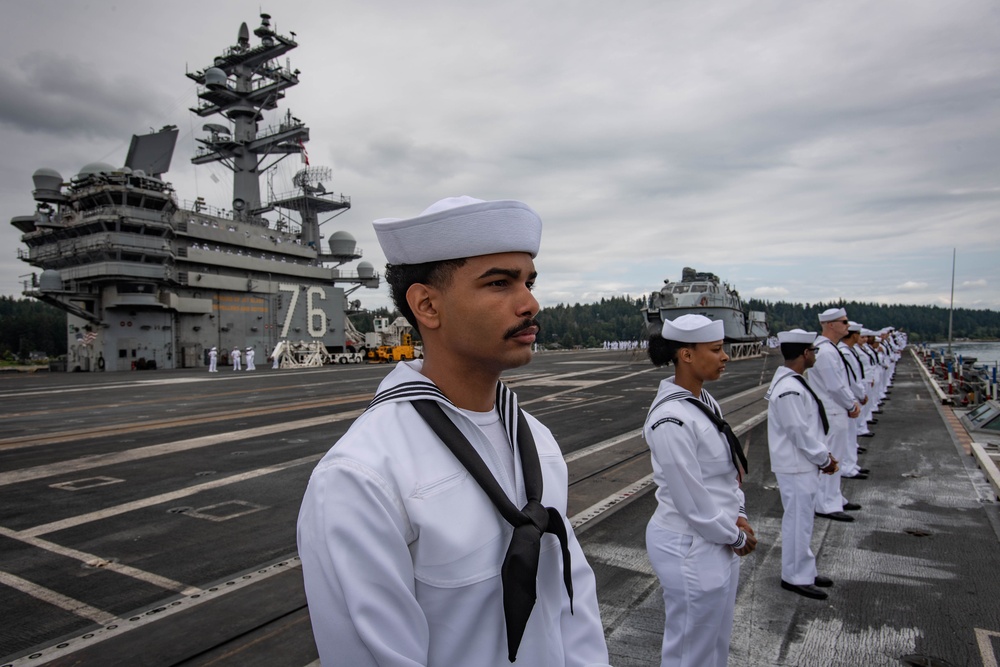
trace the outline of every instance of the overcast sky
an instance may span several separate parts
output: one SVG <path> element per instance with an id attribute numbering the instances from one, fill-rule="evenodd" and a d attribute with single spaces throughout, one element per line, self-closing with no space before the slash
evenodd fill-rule
<path id="1" fill-rule="evenodd" d="M 899 0 L 818 2 L 752 0 L 747 2 L 474 0 L 295 2 L 93 0 L 2 2 L 4 36 L 0 43 L 0 294 L 18 295 L 31 266 L 17 259 L 20 235 L 8 219 L 34 212 L 31 175 L 39 167 L 55 168 L 67 180 L 92 161 L 123 165 L 131 135 L 174 123 L 181 133 L 168 178 L 183 201 L 202 196 L 215 206 L 231 206 L 229 173 L 218 165 L 195 167 L 189 163 L 204 122 L 187 110 L 197 104 L 196 87 L 184 72 L 205 69 L 222 49 L 235 43 L 240 22 L 257 28 L 260 8 L 271 13 L 278 33 L 295 33 L 300 46 L 287 56 L 302 75 L 284 103 L 311 128 L 310 163 L 333 169 L 327 188 L 351 196 L 354 208 L 322 228 L 325 234 L 347 229 L 380 273 L 385 263 L 369 223 L 380 217 L 410 217 L 446 195 L 521 199 L 537 209 L 545 221 L 536 292 L 543 306 L 649 293 L 688 266 L 719 274 L 746 296 L 809 303 L 839 299 L 948 306 L 953 248 L 957 249 L 955 305 L 1000 310 L 1000 4 L 988 1 Z M 299 161 L 290 157 L 275 176 L 275 191 L 287 191 Z M 389 304 L 385 287 L 355 293 L 370 308 Z"/>

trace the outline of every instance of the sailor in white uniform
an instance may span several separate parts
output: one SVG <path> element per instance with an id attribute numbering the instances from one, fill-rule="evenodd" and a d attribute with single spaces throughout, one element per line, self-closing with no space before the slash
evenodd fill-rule
<path id="1" fill-rule="evenodd" d="M 254 362 L 255 352 L 253 347 L 246 347 L 246 370 L 251 371 L 255 370 L 255 366 Z"/>
<path id="2" fill-rule="evenodd" d="M 851 388 L 851 378 L 848 363 L 837 347 L 837 343 L 847 334 L 849 321 L 844 308 L 830 308 L 819 315 L 823 333 L 816 339 L 817 354 L 816 363 L 808 372 L 808 382 L 825 406 L 830 427 L 826 440 L 829 450 L 839 461 L 847 457 L 852 435 L 851 420 L 860 414 L 860 407 Z M 841 491 L 841 476 L 839 471 L 831 475 L 822 477 L 816 503 L 816 515 L 824 518 L 847 522 L 853 521 L 854 517 L 844 511 L 861 509 L 859 505 L 846 502 Z"/>
<path id="3" fill-rule="evenodd" d="M 849 439 L 844 459 L 840 460 L 840 465 L 842 478 L 861 479 L 867 479 L 869 470 L 859 467 L 858 458 L 858 438 L 863 431 L 861 419 L 864 413 L 864 409 L 869 400 L 864 381 L 864 372 L 860 361 L 852 350 L 862 326 L 856 322 L 848 321 L 848 333 L 837 343 L 837 348 L 846 362 L 851 388 L 856 400 L 861 408 L 861 413 L 856 417 L 849 420 Z M 863 430 L 868 430 L 866 424 Z"/>
<path id="4" fill-rule="evenodd" d="M 816 360 L 815 333 L 794 329 L 778 333 L 784 363 L 775 373 L 766 395 L 768 402 L 768 444 L 772 471 L 778 482 L 784 512 L 781 525 L 782 545 L 781 587 L 809 598 L 826 599 L 829 595 L 820 589 L 834 585 L 831 579 L 817 575 L 816 559 L 810 545 L 813 530 L 815 500 L 819 487 L 820 473 L 832 474 L 837 470 L 838 462 L 830 453 L 824 440 L 829 428 L 825 408 L 802 375 Z"/>
<path id="5" fill-rule="evenodd" d="M 747 463 L 739 442 L 723 419 L 720 406 L 702 385 L 721 376 L 728 358 L 723 348 L 724 323 L 691 313 L 663 323 L 662 331 L 650 336 L 648 354 L 655 365 L 675 364 L 677 374 L 661 382 L 642 432 L 651 451 L 658 506 L 647 526 L 646 541 L 651 563 L 661 583 L 665 609 L 665 624 L 660 667 L 726 667 L 739 577 L 739 558 L 753 551 L 757 543 L 745 511 L 741 482 Z"/>
<path id="6" fill-rule="evenodd" d="M 595 578 L 566 517 L 568 468 L 550 431 L 517 407 L 516 396 L 498 381 L 502 371 L 529 363 L 538 327 L 534 318 L 540 307 L 531 292 L 536 277 L 533 261 L 540 243 L 541 219 L 524 203 L 459 197 L 440 201 L 416 218 L 375 221 L 376 234 L 389 263 L 385 274 L 395 305 L 419 331 L 424 344 L 424 359 L 398 364 L 380 386 L 370 406 L 318 464 L 311 477 L 298 518 L 298 548 L 314 634 L 323 667 L 425 666 L 442 667 L 521 665 L 529 667 L 607 666 L 608 655 L 598 609 Z"/>
<path id="7" fill-rule="evenodd" d="M 209 372 L 217 372 L 217 366 L 218 352 L 216 347 L 212 347 L 209 352 Z"/>
<path id="8" fill-rule="evenodd" d="M 242 370 L 241 363 L 241 352 L 238 347 L 234 347 L 230 355 L 234 371 Z"/>

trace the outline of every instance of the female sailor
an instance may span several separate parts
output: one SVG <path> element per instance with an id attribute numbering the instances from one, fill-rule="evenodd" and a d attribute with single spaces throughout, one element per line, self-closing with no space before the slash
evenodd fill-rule
<path id="1" fill-rule="evenodd" d="M 728 358 L 723 348 L 724 323 L 691 313 L 663 323 L 662 331 L 650 337 L 649 356 L 656 367 L 674 362 L 675 375 L 662 381 L 642 431 L 652 453 L 657 507 L 647 527 L 646 539 L 650 560 L 662 586 L 665 608 L 665 625 L 660 667 L 726 667 L 739 575 L 739 558 L 753 551 L 757 542 L 746 516 L 741 482 L 747 462 L 736 437 L 723 419 L 719 405 L 702 384 L 720 378 Z"/>

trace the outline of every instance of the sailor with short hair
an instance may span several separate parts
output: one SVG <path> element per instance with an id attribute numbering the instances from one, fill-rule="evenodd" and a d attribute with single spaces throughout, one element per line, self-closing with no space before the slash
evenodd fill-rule
<path id="1" fill-rule="evenodd" d="M 832 580 L 817 574 L 816 559 L 810 545 L 813 530 L 816 496 L 820 487 L 820 473 L 831 475 L 838 470 L 838 461 L 830 452 L 824 440 L 829 430 L 828 418 L 824 406 L 802 374 L 816 362 L 816 333 L 794 329 L 778 333 L 778 340 L 785 364 L 776 370 L 766 395 L 768 402 L 768 440 L 771 468 L 777 479 L 784 512 L 781 526 L 782 544 L 781 587 L 809 598 L 825 599 L 829 596 L 821 588 L 832 586 Z"/>
<path id="2" fill-rule="evenodd" d="M 374 228 L 388 262 L 386 274 L 394 304 L 419 332 L 424 345 L 424 359 L 398 363 L 381 383 L 371 404 L 313 470 L 300 510 L 297 535 L 310 617 L 323 666 L 498 667 L 512 663 L 533 667 L 607 667 L 608 655 L 597 602 L 595 577 L 567 519 L 567 469 L 560 448 L 547 428 L 517 407 L 517 396 L 500 381 L 501 372 L 529 363 L 538 329 L 538 302 L 531 293 L 536 276 L 533 261 L 540 245 L 541 219 L 528 205 L 513 200 L 489 201 L 460 197 L 441 200 L 415 218 L 377 220 Z"/>
<path id="3" fill-rule="evenodd" d="M 218 353 L 217 348 L 213 346 L 209 352 L 209 372 L 217 372 L 217 367 Z"/>
<path id="4" fill-rule="evenodd" d="M 822 331 L 816 342 L 817 351 L 815 364 L 808 372 L 808 382 L 826 408 L 829 424 L 829 432 L 825 440 L 830 451 L 839 461 L 847 457 L 852 436 L 850 420 L 860 415 L 860 408 L 851 386 L 851 373 L 848 363 L 836 346 L 848 332 L 849 322 L 845 308 L 829 308 L 819 315 Z M 861 508 L 857 505 L 846 502 L 841 491 L 841 475 L 839 471 L 821 478 L 816 503 L 816 516 L 849 523 L 855 518 L 843 510 Z"/>
<path id="5" fill-rule="evenodd" d="M 234 371 L 242 370 L 241 361 L 241 352 L 238 346 L 234 346 L 234 347 L 230 355 Z"/>

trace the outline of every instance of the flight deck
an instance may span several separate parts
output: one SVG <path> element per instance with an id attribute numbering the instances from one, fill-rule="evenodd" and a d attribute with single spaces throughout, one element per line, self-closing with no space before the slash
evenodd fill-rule
<path id="1" fill-rule="evenodd" d="M 5 425 L 0 444 L 0 665 L 285 665 L 299 667 L 318 665 L 295 549 L 295 522 L 302 493 L 314 465 L 364 408 L 390 366 L 350 365 L 315 369 L 242 371 L 162 370 L 144 372 L 0 375 L 0 401 Z M 899 362 L 894 387 L 862 462 L 873 472 L 867 481 L 844 480 L 844 494 L 864 507 L 850 525 L 817 519 L 813 545 L 821 572 L 836 582 L 827 601 L 809 600 L 779 589 L 781 500 L 767 459 L 765 389 L 779 361 L 777 354 L 730 363 L 722 379 L 710 386 L 749 454 L 749 473 L 744 486 L 750 518 L 760 540 L 757 551 L 743 560 L 730 665 L 997 665 L 1000 643 L 1000 508 L 989 484 L 960 444 L 951 409 L 940 405 L 909 352 Z M 637 351 L 584 351 L 539 353 L 531 364 L 504 375 L 522 405 L 554 431 L 570 469 L 570 517 L 595 572 L 612 665 L 657 665 L 663 617 L 659 586 L 645 553 L 644 532 L 655 502 L 641 426 L 664 369 L 656 369 Z"/>

